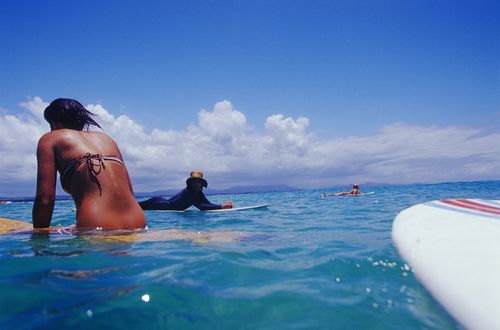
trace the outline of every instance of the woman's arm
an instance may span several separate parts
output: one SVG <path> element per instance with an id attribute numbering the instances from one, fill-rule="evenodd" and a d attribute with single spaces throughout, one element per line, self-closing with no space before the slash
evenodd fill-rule
<path id="1" fill-rule="evenodd" d="M 201 192 L 197 193 L 197 197 L 193 204 L 196 207 L 201 210 L 208 210 L 221 209 L 223 205 L 215 204 L 211 203 L 206 197 L 203 192 L 199 191 Z"/>
<path id="2" fill-rule="evenodd" d="M 37 183 L 36 194 L 32 214 L 33 228 L 46 228 L 50 226 L 55 200 L 56 180 L 57 176 L 55 160 L 55 155 L 52 144 L 48 141 L 47 135 L 44 135 L 39 141 L 37 149 Z"/>

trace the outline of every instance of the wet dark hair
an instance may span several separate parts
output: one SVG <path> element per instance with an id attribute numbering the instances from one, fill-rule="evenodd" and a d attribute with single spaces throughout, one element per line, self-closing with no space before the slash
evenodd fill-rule
<path id="1" fill-rule="evenodd" d="M 94 114 L 86 109 L 81 103 L 75 100 L 59 98 L 50 103 L 50 105 L 44 110 L 44 118 L 49 122 L 58 122 L 62 124 L 67 128 L 78 130 L 88 129 L 91 125 L 96 126 L 102 129 L 102 128 L 92 117 Z"/>

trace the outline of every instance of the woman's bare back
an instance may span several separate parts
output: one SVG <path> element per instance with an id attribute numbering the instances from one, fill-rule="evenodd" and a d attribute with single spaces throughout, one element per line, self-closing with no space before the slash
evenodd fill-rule
<path id="1" fill-rule="evenodd" d="M 57 171 L 61 174 L 61 182 L 65 190 L 72 195 L 77 207 L 76 221 L 79 228 L 128 229 L 144 228 L 146 224 L 144 214 L 134 197 L 128 173 L 117 145 L 109 136 L 102 132 L 82 131 L 62 128 L 54 130 L 44 135 L 40 140 L 37 153 L 42 153 L 42 164 L 45 158 L 50 160 L 50 156 L 43 154 L 52 152 Z"/>

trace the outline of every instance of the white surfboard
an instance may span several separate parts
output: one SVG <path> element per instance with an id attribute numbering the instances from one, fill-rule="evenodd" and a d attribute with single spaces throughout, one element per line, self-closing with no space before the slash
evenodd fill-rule
<path id="1" fill-rule="evenodd" d="M 371 195 L 375 193 L 376 192 L 363 192 L 361 193 L 356 195 L 348 194 L 337 193 L 335 194 L 321 194 L 320 197 L 346 197 L 350 196 L 352 197 L 356 197 L 364 195 Z"/>
<path id="2" fill-rule="evenodd" d="M 417 278 L 458 322 L 470 329 L 500 329 L 500 200 L 454 199 L 422 203 L 401 211 L 394 220 L 392 231 L 392 237 L 400 254 L 411 267 Z"/>
<path id="3" fill-rule="evenodd" d="M 239 211 L 248 210 L 261 209 L 268 208 L 269 204 L 259 204 L 261 205 L 256 205 L 240 207 L 235 207 L 227 209 L 218 209 L 201 211 L 197 209 L 177 210 L 158 210 L 156 211 L 167 212 L 183 213 L 186 212 L 208 212 L 212 213 L 217 212 L 226 212 Z"/>

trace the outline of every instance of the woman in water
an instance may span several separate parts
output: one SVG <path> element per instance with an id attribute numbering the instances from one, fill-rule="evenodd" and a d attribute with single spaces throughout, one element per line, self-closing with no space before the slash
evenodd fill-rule
<path id="1" fill-rule="evenodd" d="M 321 195 L 321 197 L 336 196 L 356 195 L 360 195 L 363 194 L 363 193 L 359 191 L 359 185 L 357 184 L 353 184 L 352 188 L 350 191 L 338 192 L 340 193 L 326 194 L 326 193 Z"/>
<path id="2" fill-rule="evenodd" d="M 118 147 L 111 137 L 102 132 L 87 130 L 92 125 L 101 128 L 99 124 L 92 119 L 93 114 L 84 108 L 78 101 L 70 99 L 56 99 L 44 110 L 44 117 L 50 125 L 51 131 L 45 134 L 40 138 L 37 149 L 37 185 L 36 194 L 33 210 L 33 228 L 46 228 L 50 226 L 55 200 L 57 171 L 60 175 L 61 185 L 65 191 L 71 195 L 76 205 L 76 227 L 83 229 L 100 229 L 109 230 L 145 228 L 146 224 L 144 213 L 134 197 L 131 182 L 121 154 Z"/>

